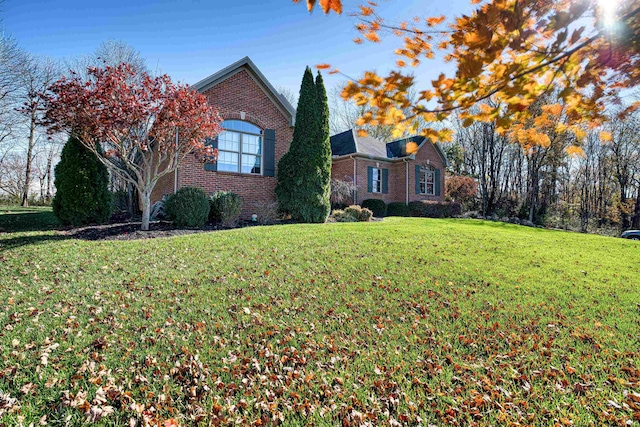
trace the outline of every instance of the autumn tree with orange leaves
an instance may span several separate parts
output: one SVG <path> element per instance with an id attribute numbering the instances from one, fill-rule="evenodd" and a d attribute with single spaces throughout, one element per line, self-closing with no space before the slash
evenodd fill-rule
<path id="1" fill-rule="evenodd" d="M 476 7 L 471 16 L 449 17 L 419 17 L 395 25 L 377 13 L 377 3 L 371 1 L 359 7 L 357 29 L 361 35 L 355 43 L 378 43 L 384 35 L 399 37 L 402 45 L 395 51 L 397 68 L 385 76 L 369 70 L 360 79 L 350 82 L 341 93 L 344 98 L 373 107 L 360 119 L 360 123 L 372 125 L 394 125 L 397 133 L 413 129 L 418 118 L 428 122 L 444 121 L 453 113 L 460 114 L 466 126 L 476 121 L 496 123 L 498 132 L 504 133 L 513 132 L 514 125 L 523 126 L 533 119 L 531 105 L 544 95 L 553 91 L 559 94 L 553 104 L 543 107 L 549 114 L 562 109 L 569 125 L 559 122 L 558 133 L 573 132 L 576 141 L 566 152 L 581 153 L 580 144 L 585 135 L 584 124 L 597 129 L 604 120 L 604 109 L 608 102 L 617 102 L 620 91 L 637 85 L 640 79 L 640 0 L 471 0 Z M 450 76 L 442 74 L 429 87 L 418 90 L 419 96 L 412 102 L 407 95 L 415 83 L 412 70 L 426 60 L 438 57 L 454 64 L 457 72 Z M 548 146 L 549 140 L 546 130 L 549 123 L 545 123 L 545 132 L 531 126 L 515 140 L 528 146 Z M 451 140 L 451 129 L 439 130 L 426 128 L 420 132 L 433 140 Z M 319 4 L 325 13 L 342 13 L 341 0 L 321 0 Z M 314 8 L 316 0 L 306 0 L 309 11 Z M 639 108 L 637 102 L 627 108 L 627 112 Z M 611 135 L 602 133 L 602 139 L 609 140 Z M 318 68 L 330 68 L 326 63 Z M 491 98 L 492 103 L 480 103 Z"/>

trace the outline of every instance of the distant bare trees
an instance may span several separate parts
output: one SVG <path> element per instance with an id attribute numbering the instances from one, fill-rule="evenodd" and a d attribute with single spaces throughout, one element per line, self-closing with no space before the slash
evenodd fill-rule
<path id="1" fill-rule="evenodd" d="M 62 135 L 49 135 L 41 125 L 42 101 L 41 96 L 51 84 L 64 74 L 70 74 L 72 68 L 76 74 L 88 79 L 87 67 L 101 67 L 105 64 L 115 66 L 123 62 L 129 62 L 140 73 L 147 71 L 146 63 L 139 52 L 124 42 L 111 40 L 104 42 L 92 53 L 83 57 L 67 60 L 63 66 L 55 61 L 30 54 L 19 47 L 15 40 L 3 34 L 0 38 L 0 202 L 20 203 L 24 206 L 35 198 L 45 203 L 50 201 L 54 192 L 53 183 L 53 168 L 57 162 L 60 151 L 66 136 Z M 113 189 L 121 188 L 125 185 L 114 181 Z"/>
<path id="2" fill-rule="evenodd" d="M 46 89 L 59 75 L 56 64 L 52 61 L 35 57 L 20 49 L 15 41 L 11 37 L 1 36 L 0 41 L 0 169 L 2 173 L 0 180 L 0 189 L 4 195 L 19 199 L 23 206 L 27 206 L 34 170 L 34 162 L 37 144 L 47 139 L 39 125 L 41 102 L 41 95 Z"/>
<path id="3" fill-rule="evenodd" d="M 149 71 L 145 59 L 141 56 L 140 52 L 126 42 L 114 40 L 103 41 L 95 51 L 87 55 L 74 58 L 65 61 L 65 74 L 71 71 L 86 80 L 90 77 L 87 72 L 88 68 L 93 67 L 116 66 L 124 62 L 132 65 L 133 69 L 139 74 Z"/>
<path id="4" fill-rule="evenodd" d="M 16 96 L 19 86 L 15 78 L 15 72 L 23 58 L 23 53 L 18 47 L 16 42 L 11 38 L 4 35 L 0 37 L 0 165 L 8 153 L 14 142 L 11 138 L 15 130 L 15 126 L 17 121 L 16 108 Z"/>
<path id="5" fill-rule="evenodd" d="M 478 182 L 478 195 L 475 208 L 484 216 L 512 217 L 516 216 L 536 223 L 582 231 L 599 231 L 611 234 L 630 227 L 640 227 L 640 117 L 638 113 L 621 118 L 613 108 L 609 120 L 602 128 L 586 129 L 581 152 L 570 156 L 565 149 L 575 142 L 573 135 L 559 131 L 558 122 L 569 124 L 561 112 L 551 121 L 546 122 L 545 132 L 549 139 L 548 145 L 528 148 L 514 141 L 509 133 L 498 133 L 494 122 L 475 122 L 466 128 L 459 119 L 454 119 L 453 126 L 456 131 L 454 143 L 443 145 L 452 165 L 452 173 L 471 176 Z M 611 133 L 611 141 L 602 140 L 600 134 L 604 129 Z"/>
<path id="6" fill-rule="evenodd" d="M 27 129 L 28 138 L 26 144 L 26 154 L 24 186 L 21 203 L 22 206 L 27 206 L 30 193 L 33 164 L 36 152 L 36 144 L 39 130 L 44 134 L 44 129 L 39 129 L 43 106 L 43 100 L 42 96 L 50 85 L 59 78 L 60 72 L 58 64 L 51 60 L 25 55 L 15 73 L 15 77 L 19 87 L 17 93 L 17 97 L 19 105 L 18 110 L 24 118 L 23 124 Z"/>

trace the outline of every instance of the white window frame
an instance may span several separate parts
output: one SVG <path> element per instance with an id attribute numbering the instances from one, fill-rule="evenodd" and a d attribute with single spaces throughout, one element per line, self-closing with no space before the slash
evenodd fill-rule
<path id="1" fill-rule="evenodd" d="M 381 168 L 376 167 L 372 167 L 372 179 L 371 177 L 372 182 L 371 183 L 372 193 L 382 193 L 382 189 L 383 173 Z M 377 174 L 377 180 L 376 177 L 376 172 Z"/>
<path id="2" fill-rule="evenodd" d="M 419 187 L 420 192 L 419 194 L 427 195 L 431 195 L 435 196 L 435 189 L 436 185 L 435 180 L 435 168 L 429 165 L 422 165 L 420 168 L 420 182 L 419 180 L 420 189 Z M 429 186 L 431 190 L 429 193 Z"/>
<path id="3" fill-rule="evenodd" d="M 237 154 L 238 158 L 238 166 L 236 171 L 232 171 L 224 170 L 219 172 L 237 173 L 249 175 L 264 175 L 264 138 L 263 131 L 257 133 L 232 129 L 225 129 L 218 138 L 224 133 L 228 132 L 239 134 L 238 151 L 228 150 L 218 148 L 219 153 L 228 153 Z M 242 158 L 243 154 L 260 157 L 260 173 L 242 172 L 242 165 L 243 167 Z M 244 139 L 243 135 L 258 136 L 260 145 L 259 154 L 253 153 L 244 153 L 243 150 Z M 243 122 L 242 120 L 234 120 L 232 121 Z M 257 127 L 249 122 L 245 122 L 252 125 L 252 126 Z"/>

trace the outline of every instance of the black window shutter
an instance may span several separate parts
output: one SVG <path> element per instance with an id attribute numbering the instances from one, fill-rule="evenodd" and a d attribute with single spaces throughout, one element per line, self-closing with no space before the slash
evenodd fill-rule
<path id="1" fill-rule="evenodd" d="M 420 191 L 420 179 L 421 169 L 420 165 L 415 165 L 415 193 L 417 194 L 421 194 Z"/>
<path id="2" fill-rule="evenodd" d="M 435 169 L 435 194 L 436 196 L 440 196 L 441 192 L 440 185 L 440 169 Z"/>
<path id="3" fill-rule="evenodd" d="M 263 146 L 263 156 L 264 176 L 268 176 L 272 177 L 275 176 L 275 146 L 276 134 L 275 130 L 271 129 L 264 129 Z"/>
<path id="4" fill-rule="evenodd" d="M 217 162 L 205 162 L 204 167 L 205 171 L 217 171 Z M 218 147 L 218 137 L 211 139 L 207 139 L 205 144 L 210 146 L 215 149 L 219 148 Z"/>
<path id="5" fill-rule="evenodd" d="M 369 194 L 370 193 L 373 191 L 373 167 L 369 166 L 368 167 L 368 181 L 367 186 Z"/>
<path id="6" fill-rule="evenodd" d="M 387 194 L 388 192 L 388 169 L 384 168 L 386 169 L 382 169 L 382 193 Z"/>

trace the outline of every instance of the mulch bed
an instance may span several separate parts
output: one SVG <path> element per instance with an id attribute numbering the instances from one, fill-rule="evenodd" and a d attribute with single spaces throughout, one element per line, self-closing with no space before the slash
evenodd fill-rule
<path id="1" fill-rule="evenodd" d="M 84 227 L 61 231 L 61 234 L 74 238 L 86 240 L 134 240 L 178 236 L 206 232 L 251 226 L 258 226 L 259 224 L 248 222 L 241 222 L 235 227 L 226 227 L 218 225 L 207 225 L 201 228 L 180 228 L 173 225 L 172 223 L 164 221 L 151 222 L 149 231 L 144 231 L 140 230 L 141 222 L 135 222 L 119 223 Z"/>

